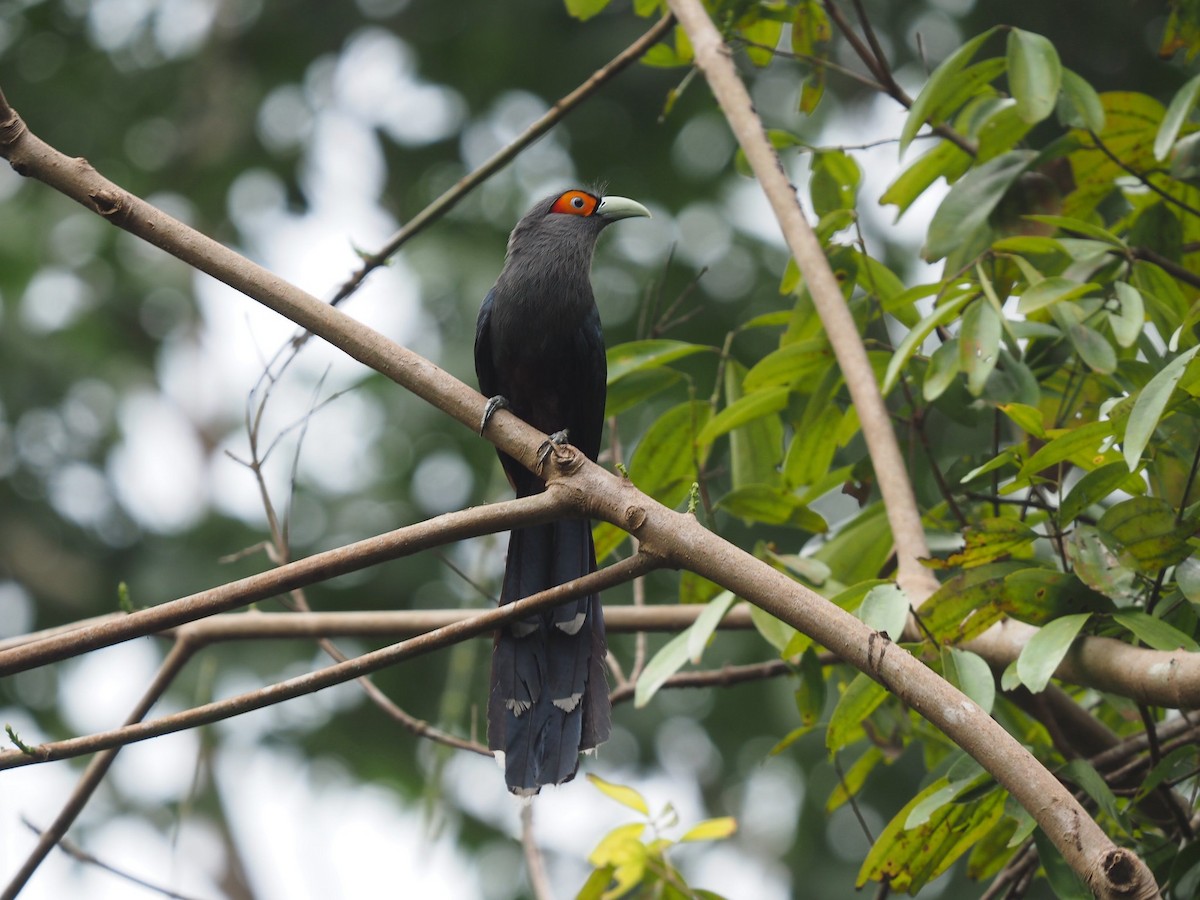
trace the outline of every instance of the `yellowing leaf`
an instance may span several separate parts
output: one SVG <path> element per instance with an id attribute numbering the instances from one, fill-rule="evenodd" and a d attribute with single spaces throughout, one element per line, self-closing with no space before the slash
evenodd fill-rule
<path id="1" fill-rule="evenodd" d="M 719 840 L 729 837 L 737 831 L 737 821 L 732 817 L 720 817 L 703 821 L 687 831 L 679 840 L 683 842 Z"/>
<path id="2" fill-rule="evenodd" d="M 615 801 L 644 815 L 649 815 L 649 809 L 644 799 L 640 793 L 632 788 L 608 782 L 590 772 L 587 777 L 597 789 Z M 643 824 L 637 824 L 637 834 L 640 835 Z M 593 864 L 601 865 L 606 863 L 593 860 Z"/>

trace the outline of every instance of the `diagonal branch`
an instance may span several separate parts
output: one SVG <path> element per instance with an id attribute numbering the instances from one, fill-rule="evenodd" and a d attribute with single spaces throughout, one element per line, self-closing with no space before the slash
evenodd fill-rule
<path id="1" fill-rule="evenodd" d="M 0 677 L 92 650 L 146 635 L 275 596 L 294 589 L 457 540 L 509 529 L 517 525 L 537 524 L 561 516 L 565 508 L 562 492 L 546 491 L 536 495 L 447 514 L 325 552 L 189 596 L 10 649 L 0 652 Z"/>
<path id="2" fill-rule="evenodd" d="M 494 630 L 510 621 L 548 609 L 585 594 L 603 591 L 664 565 L 662 559 L 649 553 L 641 552 L 604 569 L 520 600 L 484 611 L 436 630 L 267 687 L 143 723 L 131 724 L 103 733 L 39 745 L 27 752 L 21 750 L 0 752 L 0 770 L 78 756 L 209 724 L 289 700 L 349 681 L 398 663 Z"/>
<path id="3" fill-rule="evenodd" d="M 818 239 L 803 214 L 797 196 L 767 135 L 719 33 L 700 4 L 684 0 L 672 0 L 670 6 L 692 42 L 696 59 L 767 198 L 807 286 L 839 364 L 858 415 L 885 506 L 898 558 L 898 581 L 917 604 L 938 587 L 935 579 L 918 561 L 929 553 L 919 512 L 897 440 L 856 325 Z"/>
<path id="4" fill-rule="evenodd" d="M 0 900 L 9 900 L 16 897 L 44 859 L 63 837 L 107 773 L 121 748 L 114 746 L 96 756 L 91 762 L 55 820 L 40 834 L 36 845 L 0 896 Z M 131 726 L 140 722 L 161 696 L 191 656 L 194 648 L 186 641 L 177 641 L 161 665 L 153 681 L 126 720 L 124 725 Z"/>
<path id="5" fill-rule="evenodd" d="M 766 583 L 749 585 L 743 579 L 765 582 L 771 576 L 786 577 L 765 566 L 739 566 L 729 557 L 740 550 L 690 545 L 689 567 L 786 620 L 887 687 L 971 754 L 1028 810 L 1072 867 L 1099 897 L 1159 897 L 1153 875 L 1136 854 L 1115 845 L 1068 791 L 1002 727 L 910 655 L 874 633 L 845 623 L 827 635 L 826 628 L 842 616 L 840 610 L 811 611 L 794 589 L 788 593 L 801 610 L 774 603 Z M 851 393 L 879 482 L 897 550 L 898 580 L 916 602 L 923 600 L 937 583 L 918 561 L 928 553 L 921 519 L 894 432 L 858 332 L 821 247 L 807 220 L 719 33 L 699 0 L 669 0 L 669 4 L 692 43 L 696 60 L 773 209 L 785 239 L 808 286 Z"/>

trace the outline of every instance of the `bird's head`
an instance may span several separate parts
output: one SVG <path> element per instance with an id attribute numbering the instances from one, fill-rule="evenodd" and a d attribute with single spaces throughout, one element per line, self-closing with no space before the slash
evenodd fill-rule
<path id="1" fill-rule="evenodd" d="M 510 257 L 526 253 L 553 252 L 557 255 L 575 250 L 589 255 L 599 234 L 608 224 L 625 218 L 650 216 L 650 212 L 640 203 L 621 196 L 605 196 L 582 189 L 573 189 L 542 199 L 520 220 L 510 236 L 508 251 Z"/>

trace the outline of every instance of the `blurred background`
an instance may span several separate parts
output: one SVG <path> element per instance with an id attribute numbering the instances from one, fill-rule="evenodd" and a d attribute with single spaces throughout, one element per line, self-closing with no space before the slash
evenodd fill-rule
<path id="1" fill-rule="evenodd" d="M 257 438 L 271 500 L 287 522 L 290 556 L 299 557 L 508 493 L 490 445 L 317 340 L 281 370 L 276 355 L 294 326 L 4 166 L 0 178 L 0 638 L 116 610 L 122 582 L 135 606 L 155 604 L 267 568 L 267 516 L 249 460 L 248 416 L 263 410 Z M 650 26 L 621 1 L 587 24 L 570 19 L 561 3 L 411 0 L 270 3 L 240 0 L 3 0 L 0 4 L 0 86 L 34 132 L 67 155 L 85 157 L 110 179 L 326 299 L 398 227 L 495 152 Z M 527 895 L 516 806 L 492 761 L 424 743 L 384 718 L 355 685 L 348 685 L 210 727 L 126 748 L 70 836 L 102 861 L 192 897 L 476 896 L 499 900 Z M 666 336 L 720 346 L 732 326 L 791 303 L 777 290 L 787 258 L 756 184 L 735 172 L 733 141 L 704 84 L 684 70 L 633 66 L 369 277 L 343 309 L 473 385 L 472 344 L 477 307 L 499 270 L 509 229 L 535 199 L 569 186 L 599 182 L 650 207 L 655 218 L 614 227 L 600 242 L 593 278 L 609 345 L 645 336 L 644 307 L 693 289 L 683 308 L 701 311 Z M 768 751 L 799 722 L 789 684 L 780 681 L 718 690 L 660 692 L 648 709 L 617 708 L 613 740 L 584 768 L 643 791 L 655 810 L 673 805 L 684 827 L 707 816 L 736 815 L 741 831 L 728 842 L 682 848 L 674 858 L 695 886 L 752 898 L 848 896 L 869 841 L 847 806 L 827 816 L 823 804 L 837 781 L 818 732 L 773 757 Z M 1133 87 L 1167 99 L 1185 74 L 1155 57 L 1166 7 L 1158 3 L 1013 2 L 933 1 L 865 4 L 901 82 L 915 94 L 928 70 L 969 36 L 1000 21 L 1045 34 L 1098 91 Z M 0 718 L 30 744 L 114 727 L 142 693 L 168 646 L 146 638 L 0 681 Z M 480 539 L 336 579 L 307 591 L 314 609 L 486 607 L 503 563 L 504 536 Z M 764 121 L 809 145 L 857 147 L 896 137 L 904 111 L 835 73 L 814 117 L 797 112 L 802 68 L 781 59 L 764 70 L 743 66 Z M 379 673 L 376 683 L 405 710 L 462 736 L 481 732 L 490 643 L 480 640 Z M 328 662 L 311 642 L 216 646 L 192 662 L 157 711 L 172 711 L 300 674 Z M 581 779 L 538 800 L 535 826 L 557 894 L 571 896 L 585 880 L 589 850 L 629 814 Z M 923 276 L 916 253 L 939 192 L 931 191 L 898 222 L 876 200 L 900 166 L 892 142 L 853 151 L 864 172 L 859 211 L 866 244 L 913 284 Z M 0 881 L 18 868 L 42 828 L 54 818 L 83 766 L 80 760 L 0 773 Z M 155 896 L 59 852 L 48 859 L 22 897 Z M 921 766 L 901 756 L 865 793 L 860 811 L 875 834 L 909 796 Z M 756 633 L 720 634 L 704 658 L 708 666 L 771 659 L 776 652 Z M 625 458 L 654 415 L 688 397 L 684 382 L 617 422 Z M 679 576 L 660 572 L 647 580 L 649 602 L 676 603 Z M 977 897 L 978 887 L 951 873 L 921 896 Z M 691 375 L 698 397 L 712 392 L 712 365 L 697 363 Z M 786 154 L 796 185 L 806 185 L 807 154 Z M 633 641 L 617 636 L 611 645 L 627 665 Z M 823 508 L 832 523 L 854 506 Z"/>

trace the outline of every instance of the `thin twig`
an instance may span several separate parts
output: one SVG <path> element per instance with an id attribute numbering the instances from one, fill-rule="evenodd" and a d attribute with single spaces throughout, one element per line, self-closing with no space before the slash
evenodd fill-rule
<path id="1" fill-rule="evenodd" d="M 194 900 L 190 895 L 186 895 L 136 876 L 98 858 L 64 837 L 58 841 L 59 849 L 80 863 L 94 866 L 128 882 L 174 900 Z M 39 837 L 45 833 L 26 818 L 22 817 L 23 824 Z"/>
<path id="2" fill-rule="evenodd" d="M 521 842 L 531 889 L 535 900 L 553 900 L 554 895 L 551 889 L 543 855 L 534 837 L 533 830 L 533 803 L 527 800 L 522 806 L 520 815 L 521 821 Z"/>
<path id="3" fill-rule="evenodd" d="M 121 744 L 105 747 L 90 763 L 56 818 L 40 835 L 34 848 L 0 895 L 0 900 L 13 900 L 20 892 L 48 854 L 64 836 L 105 776 L 121 749 Z M 123 727 L 133 727 L 145 717 L 192 655 L 195 646 L 185 639 L 177 639 L 146 691 L 126 719 Z M 45 750 L 44 745 L 36 749 L 40 752 Z M 0 753 L 0 757 L 11 754 Z"/>

